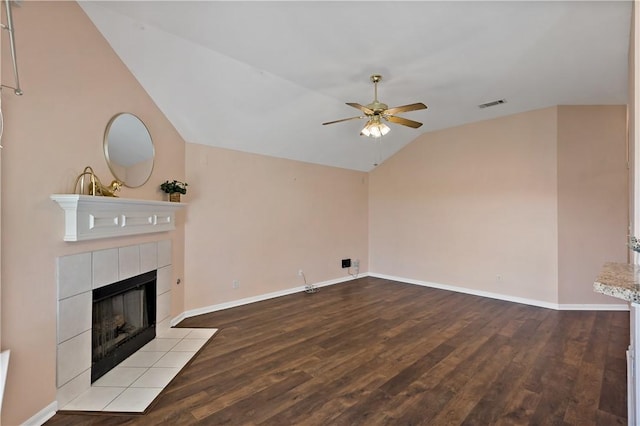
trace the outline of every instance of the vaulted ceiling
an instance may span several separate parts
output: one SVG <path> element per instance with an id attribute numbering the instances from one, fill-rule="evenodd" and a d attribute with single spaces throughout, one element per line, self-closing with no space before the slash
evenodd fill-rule
<path id="1" fill-rule="evenodd" d="M 357 170 L 368 171 L 425 132 L 554 105 L 595 104 L 623 104 L 627 102 L 627 63 L 631 16 L 631 1 L 532 1 L 443 1 L 377 1 L 256 1 L 161 1 L 99 2 L 89 1 L 79 3 L 92 21 L 187 142 L 196 143 Z M 377 98 L 392 107 L 422 101 L 430 108 L 399 115 L 425 124 L 417 130 L 390 123 L 391 132 L 378 141 L 358 135 L 366 120 L 355 120 L 324 126 L 320 123 L 359 115 L 359 111 L 344 104 L 351 101 L 365 105 L 373 100 L 373 86 L 368 77 L 376 72 L 383 75 Z M 478 109 L 479 104 L 504 98 L 508 102 L 491 108 Z"/>

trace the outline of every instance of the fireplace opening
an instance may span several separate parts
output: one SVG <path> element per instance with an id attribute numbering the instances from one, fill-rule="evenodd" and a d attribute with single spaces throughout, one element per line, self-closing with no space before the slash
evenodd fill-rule
<path id="1" fill-rule="evenodd" d="M 91 384 L 150 341 L 155 338 L 156 299 L 156 271 L 152 271 L 97 289 L 93 290 L 92 327 L 92 355 Z"/>

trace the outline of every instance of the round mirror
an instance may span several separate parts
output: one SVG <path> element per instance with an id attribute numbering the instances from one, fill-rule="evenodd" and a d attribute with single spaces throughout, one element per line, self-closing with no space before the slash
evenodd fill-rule
<path id="1" fill-rule="evenodd" d="M 114 116 L 109 122 L 106 128 L 104 140 L 104 152 L 107 163 L 114 177 L 128 187 L 133 188 L 141 186 L 150 178 L 154 163 L 154 146 L 149 131 L 141 120 L 133 114 L 127 113 L 121 113 Z"/>

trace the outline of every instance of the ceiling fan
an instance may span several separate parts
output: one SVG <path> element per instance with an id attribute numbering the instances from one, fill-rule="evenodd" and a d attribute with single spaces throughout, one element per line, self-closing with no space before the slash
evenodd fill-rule
<path id="1" fill-rule="evenodd" d="M 416 103 L 390 108 L 385 104 L 378 101 L 377 94 L 377 85 L 382 79 L 382 75 L 374 74 L 369 78 L 374 84 L 374 98 L 373 102 L 365 106 L 358 103 L 345 103 L 361 111 L 365 114 L 363 115 L 322 123 L 324 125 L 332 124 L 356 119 L 369 118 L 368 122 L 362 130 L 360 134 L 366 136 L 378 138 L 388 133 L 390 129 L 385 123 L 381 122 L 381 119 L 394 123 L 414 128 L 419 128 L 423 123 L 396 116 L 394 114 L 416 110 L 427 109 L 426 105 L 422 103 Z"/>

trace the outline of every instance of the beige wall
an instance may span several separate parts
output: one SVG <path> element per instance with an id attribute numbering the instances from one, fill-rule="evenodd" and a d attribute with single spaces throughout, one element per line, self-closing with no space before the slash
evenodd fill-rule
<path id="1" fill-rule="evenodd" d="M 342 258 L 361 259 L 361 271 L 368 271 L 367 208 L 368 177 L 365 173 L 274 158 L 188 143 L 186 151 L 188 182 L 199 182 L 191 186 L 186 198 L 189 205 L 186 223 L 186 310 L 198 308 L 305 285 L 303 279 L 296 274 L 301 268 L 310 284 L 348 276 L 339 263 Z M 233 280 L 239 280 L 240 288 L 232 289 Z"/>
<path id="2" fill-rule="evenodd" d="M 551 303 L 557 303 L 557 190 L 556 161 L 557 108 L 549 108 L 424 134 L 370 174 L 370 270 L 377 273 L 515 297 L 528 298 Z"/>
<path id="3" fill-rule="evenodd" d="M 593 292 L 593 282 L 605 261 L 627 262 L 628 192 L 628 173 L 626 159 L 626 106 L 558 106 L 558 226 L 559 302 L 569 304 L 611 303 L 614 299 Z"/>
<path id="4" fill-rule="evenodd" d="M 370 270 L 376 273 L 551 303 L 616 303 L 614 299 L 596 296 L 592 291 L 593 280 L 604 260 L 625 261 L 624 250 L 627 215 L 624 106 L 608 107 L 554 107 L 425 134 L 412 143 L 370 174 Z"/>
<path id="5" fill-rule="evenodd" d="M 153 175 L 146 185 L 137 189 L 123 188 L 121 197 L 162 200 L 158 186 L 163 180 L 184 178 L 184 142 L 111 49 L 75 2 L 23 2 L 20 8 L 14 8 L 17 49 L 24 96 L 17 97 L 5 92 L 2 99 L 5 118 L 2 158 L 2 321 L 2 349 L 11 349 L 11 359 L 1 424 L 16 425 L 33 416 L 55 400 L 56 330 L 56 256 L 168 238 L 173 238 L 174 274 L 182 277 L 184 241 L 184 213 L 178 216 L 179 230 L 169 233 L 74 243 L 63 243 L 63 212 L 48 196 L 54 193 L 69 192 L 77 175 L 89 164 L 101 179 L 108 183 L 112 178 L 102 153 L 103 132 L 110 118 L 118 112 L 132 112 L 144 120 L 154 139 L 157 156 Z M 182 312 L 182 287 L 173 287 L 173 315 Z M 3 75 L 12 75 L 6 36 L 2 50 Z"/>
<path id="6" fill-rule="evenodd" d="M 557 166 L 578 147 L 575 136 L 563 137 L 577 131 L 558 122 L 568 113 L 570 123 L 582 120 L 573 109 L 551 108 L 425 134 L 370 174 L 190 144 L 186 144 L 145 93 L 76 4 L 69 2 L 25 2 L 14 11 L 23 97 L 2 94 L 5 128 L 2 156 L 2 268 L 1 349 L 13 350 L 2 419 L 4 425 L 20 424 L 55 400 L 55 360 L 56 312 L 55 260 L 58 256 L 172 237 L 174 254 L 174 278 L 183 278 L 183 284 L 172 289 L 172 314 L 303 285 L 296 272 L 302 268 L 309 282 L 315 283 L 346 276 L 338 261 L 344 257 L 359 258 L 363 270 L 555 303 L 580 303 L 563 298 L 576 293 L 559 281 L 559 251 L 572 250 L 559 243 L 559 214 L 583 206 L 579 203 L 564 210 L 563 201 L 571 201 L 573 180 L 565 181 Z M 123 189 L 121 197 L 162 200 L 158 185 L 169 178 L 189 181 L 188 208 L 177 216 L 179 230 L 166 234 L 75 243 L 62 242 L 63 213 L 48 195 L 70 190 L 77 174 L 89 164 L 105 182 L 112 179 L 102 154 L 102 135 L 112 115 L 126 110 L 142 118 L 154 138 L 157 157 L 152 178 L 140 189 Z M 6 36 L 2 48 L 3 76 L 11 75 Z M 241 287 L 232 290 L 232 281 L 238 279 Z"/>

